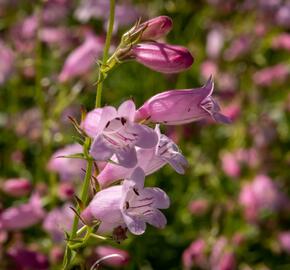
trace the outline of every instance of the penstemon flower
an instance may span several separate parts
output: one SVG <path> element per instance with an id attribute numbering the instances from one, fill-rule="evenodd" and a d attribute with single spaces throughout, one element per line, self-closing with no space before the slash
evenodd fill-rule
<path id="1" fill-rule="evenodd" d="M 129 59 L 134 59 L 138 62 L 147 67 L 158 72 L 165 73 L 178 73 L 190 68 L 194 60 L 191 54 L 185 47 L 155 42 L 147 42 L 145 43 L 140 43 L 132 47 L 130 53 L 125 56 Z"/>
<path id="2" fill-rule="evenodd" d="M 138 146 L 142 148 L 150 148 L 155 146 L 158 140 L 158 136 L 154 130 L 144 125 L 138 124 L 133 122 L 135 114 L 135 105 L 133 101 L 129 100 L 122 103 L 118 109 L 118 112 L 114 107 L 108 106 L 104 107 L 102 110 L 96 132 L 90 151 L 90 153 L 95 160 L 100 161 L 105 161 L 111 158 L 115 154 L 119 164 L 125 167 L 134 167 L 137 163 L 137 158 L 135 146 Z"/>
<path id="3" fill-rule="evenodd" d="M 135 120 L 138 121 L 142 119 L 148 119 L 152 122 L 157 123 L 162 123 L 166 125 L 177 125 L 184 124 L 210 117 L 219 122 L 226 123 L 230 122 L 229 118 L 220 113 L 220 108 L 216 101 L 211 96 L 214 89 L 214 85 L 212 77 L 210 77 L 206 84 L 200 88 L 180 90 L 172 90 L 160 93 L 152 97 L 139 108 L 136 113 Z"/>
<path id="4" fill-rule="evenodd" d="M 164 209 L 169 207 L 169 199 L 165 192 L 158 188 L 144 188 L 145 175 L 142 169 L 138 167 L 134 171 L 129 179 L 124 180 L 123 184 L 121 185 L 110 187 L 97 193 L 86 209 L 82 212 L 82 217 L 87 223 L 91 223 L 94 220 L 102 221 L 98 232 L 110 232 L 115 228 L 119 226 L 127 227 L 131 233 L 138 235 L 144 233 L 146 228 L 146 222 L 158 228 L 163 228 L 166 223 L 166 218 L 159 209 Z"/>
<path id="5" fill-rule="evenodd" d="M 157 145 L 153 148 L 147 149 L 143 149 L 139 148 L 136 150 L 138 162 L 136 167 L 141 167 L 144 171 L 146 175 L 152 174 L 153 173 L 168 163 L 173 167 L 174 170 L 180 174 L 184 174 L 184 167 L 188 166 L 187 160 L 181 153 L 177 145 L 169 138 L 165 135 L 161 134 L 158 124 L 155 129 L 158 135 L 158 141 Z M 134 168 L 126 168 L 113 163 L 108 163 L 105 167 L 100 173 L 97 177 L 97 179 L 101 187 L 103 188 L 111 184 L 116 181 L 129 177 L 133 173 Z"/>

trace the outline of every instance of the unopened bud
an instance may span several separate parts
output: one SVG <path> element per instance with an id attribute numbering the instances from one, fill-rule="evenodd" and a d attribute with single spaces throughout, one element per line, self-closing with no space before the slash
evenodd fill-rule
<path id="1" fill-rule="evenodd" d="M 168 34 L 172 28 L 173 23 L 171 18 L 167 16 L 161 16 L 154 18 L 141 24 L 140 27 L 146 25 L 146 27 L 141 36 L 141 40 L 156 40 Z"/>
<path id="2" fill-rule="evenodd" d="M 24 178 L 19 178 L 17 179 L 9 179 L 5 181 L 2 188 L 4 192 L 11 196 L 16 197 L 24 196 L 28 194 L 30 191 L 32 186 L 29 180 Z"/>
<path id="3" fill-rule="evenodd" d="M 148 43 L 141 43 L 134 46 L 130 52 L 130 56 L 129 57 L 134 59 L 138 62 L 149 68 L 158 72 L 165 73 L 178 73 L 187 69 L 191 66 L 194 60 L 192 56 L 188 50 L 183 47 L 154 42 L 150 42 Z"/>

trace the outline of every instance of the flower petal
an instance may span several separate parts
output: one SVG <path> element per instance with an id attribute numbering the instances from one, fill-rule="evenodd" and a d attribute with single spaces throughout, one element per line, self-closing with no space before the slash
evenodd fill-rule
<path id="1" fill-rule="evenodd" d="M 136 108 L 134 102 L 131 100 L 127 100 L 120 105 L 118 109 L 118 116 L 120 117 L 124 117 L 128 119 L 129 121 L 133 122 L 134 120 Z"/>
<path id="2" fill-rule="evenodd" d="M 132 217 L 125 214 L 123 214 L 123 217 L 126 224 L 130 232 L 136 235 L 140 235 L 144 233 L 146 228 L 146 224 L 144 220 L 142 220 L 137 217 Z"/>
<path id="3" fill-rule="evenodd" d="M 97 131 L 99 128 L 99 124 L 102 112 L 102 109 L 100 108 L 96 108 L 88 113 L 85 118 L 83 122 L 82 121 L 81 126 L 84 130 L 88 136 L 92 137 L 92 138 L 97 136 L 98 135 Z"/>
<path id="4" fill-rule="evenodd" d="M 153 203 L 152 207 L 161 209 L 165 209 L 169 207 L 170 203 L 170 200 L 168 196 L 162 189 L 158 188 L 144 188 L 142 192 L 142 197 L 147 197 L 145 198 L 152 197 L 153 197 Z"/>
<path id="5" fill-rule="evenodd" d="M 133 172 L 131 175 L 129 180 L 134 182 L 136 187 L 140 189 L 142 189 L 144 187 L 145 175 L 144 171 L 139 167 L 137 167 Z"/>
<path id="6" fill-rule="evenodd" d="M 137 164 L 137 156 L 136 151 L 134 147 L 128 147 L 130 146 L 122 148 L 118 151 L 115 152 L 118 162 L 120 166 L 124 166 L 126 168 L 132 168 L 136 166 Z"/>
<path id="7" fill-rule="evenodd" d="M 102 110 L 102 112 L 99 123 L 98 127 L 97 132 L 101 132 L 104 129 L 108 122 L 117 117 L 117 112 L 115 108 L 111 106 L 105 106 Z"/>
<path id="8" fill-rule="evenodd" d="M 155 227 L 160 228 L 160 229 L 165 227 L 167 223 L 167 222 L 166 218 L 162 212 L 157 209 L 156 209 L 149 214 L 145 216 L 145 221 L 151 225 Z"/>
<path id="9" fill-rule="evenodd" d="M 176 153 L 175 157 L 171 159 L 167 158 L 169 159 L 165 158 L 165 159 L 177 173 L 182 174 L 186 173 L 185 172 L 183 166 L 186 167 L 188 166 L 188 163 L 184 156 L 182 154 Z"/>
<path id="10" fill-rule="evenodd" d="M 113 150 L 109 147 L 106 144 L 102 135 L 101 133 L 100 135 L 95 138 L 91 146 L 90 150 L 90 154 L 95 160 L 104 161 L 108 160 L 113 154 Z"/>
<path id="11" fill-rule="evenodd" d="M 135 145 L 140 147 L 143 148 L 150 148 L 155 147 L 158 141 L 158 136 L 156 132 L 152 129 L 144 125 L 136 124 L 132 128 L 137 135 L 138 133 L 138 138 L 135 144 Z"/>

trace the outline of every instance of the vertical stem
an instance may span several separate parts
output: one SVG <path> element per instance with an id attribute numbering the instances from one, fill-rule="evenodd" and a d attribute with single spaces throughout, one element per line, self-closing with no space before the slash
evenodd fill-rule
<path id="1" fill-rule="evenodd" d="M 106 65 L 108 57 L 111 39 L 113 29 L 115 13 L 115 0 L 110 0 L 110 13 L 108 29 L 106 39 L 104 51 L 103 56 L 103 61 L 102 65 Z M 86 207 L 88 196 L 88 192 L 92 173 L 93 163 L 93 159 L 88 159 L 85 176 L 80 196 L 80 199 Z M 99 81 L 97 89 L 96 100 L 95 107 L 101 107 L 101 101 L 103 81 L 105 77 L 100 68 L 99 71 Z M 63 264 L 63 270 L 69 269 L 71 265 L 72 257 L 72 252 L 67 243 L 66 250 L 64 255 Z M 79 220 L 79 216 L 75 215 L 73 223 L 72 230 L 70 236 L 70 240 L 73 240 L 77 235 L 77 231 Z M 87 137 L 84 146 L 84 156 L 89 157 L 88 151 L 90 144 L 90 138 Z M 77 211 L 80 212 L 79 205 Z"/>
<path id="2" fill-rule="evenodd" d="M 115 11 L 115 0 L 110 0 L 110 11 L 109 22 L 106 39 L 105 46 L 103 54 L 102 65 L 105 66 L 108 58 L 108 56 L 111 40 L 114 23 Z M 101 100 L 103 85 L 103 81 L 105 77 L 105 74 L 103 74 L 100 66 L 99 71 L 99 80 L 97 88 L 96 100 L 95 105 L 96 108 L 101 106 Z"/>

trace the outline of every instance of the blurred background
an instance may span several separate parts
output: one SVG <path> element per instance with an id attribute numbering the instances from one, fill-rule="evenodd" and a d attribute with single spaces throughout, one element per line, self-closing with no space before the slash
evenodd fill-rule
<path id="1" fill-rule="evenodd" d="M 112 51 L 118 44 L 121 35 L 133 25 L 140 16 L 144 20 L 161 15 L 169 15 L 173 20 L 173 29 L 162 42 L 186 46 L 196 59 L 192 68 L 180 74 L 168 75 L 157 73 L 133 61 L 124 63 L 114 70 L 104 84 L 103 103 L 117 106 L 132 96 L 138 106 L 153 95 L 166 90 L 200 87 L 212 73 L 215 83 L 214 97 L 220 102 L 223 113 L 232 119 L 232 124 L 224 125 L 205 120 L 182 126 L 172 126 L 163 129 L 180 147 L 190 164 L 184 176 L 179 176 L 168 165 L 146 179 L 146 185 L 160 187 L 170 195 L 171 207 L 165 211 L 169 224 L 163 231 L 151 227 L 141 236 L 131 236 L 120 244 L 112 242 L 107 243 L 92 241 L 88 247 L 80 251 L 77 260 L 88 269 L 97 258 L 120 251 L 127 260 L 108 260 L 101 265 L 101 269 L 121 268 L 126 269 L 211 269 L 215 270 L 290 269 L 290 171 L 290 94 L 289 90 L 290 56 L 290 2 L 286 0 L 213 0 L 195 1 L 175 0 L 125 1 L 117 0 L 116 5 L 116 19 L 112 44 Z M 13 0 L 0 0 L 0 215 L 0 269 L 40 270 L 45 269 L 60 269 L 65 244 L 63 231 L 70 229 L 73 212 L 68 208 L 82 181 L 84 163 L 79 160 L 60 159 L 56 163 L 53 157 L 82 151 L 76 144 L 77 134 L 67 117 L 75 117 L 79 122 L 82 108 L 88 111 L 94 108 L 98 61 L 102 54 L 109 11 L 109 0 L 49 0 L 45 1 Z"/>

